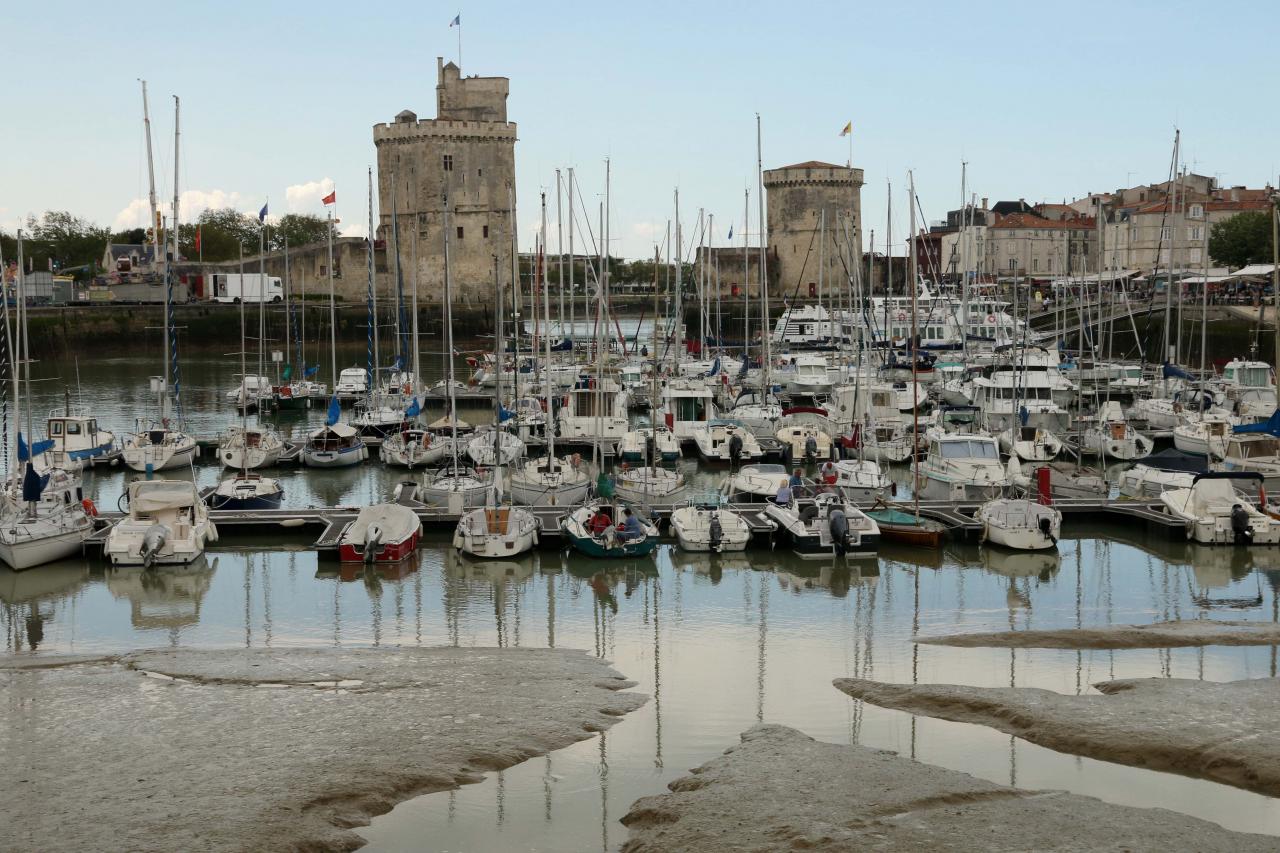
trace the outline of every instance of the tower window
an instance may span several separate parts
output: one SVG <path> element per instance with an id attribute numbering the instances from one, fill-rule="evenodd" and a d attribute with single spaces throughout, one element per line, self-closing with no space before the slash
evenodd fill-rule
<path id="1" fill-rule="evenodd" d="M 442 158 L 443 171 L 453 171 L 453 158 L 451 154 L 445 154 Z"/>
<path id="2" fill-rule="evenodd" d="M 482 228 L 482 237 L 486 239 L 489 237 L 489 226 L 485 224 Z"/>
<path id="3" fill-rule="evenodd" d="M 456 232 L 457 234 L 457 239 L 462 240 L 464 237 L 464 226 L 457 226 Z"/>
<path id="4" fill-rule="evenodd" d="M 480 178 L 483 174 L 483 170 L 484 169 L 481 168 L 477 169 L 477 174 Z"/>

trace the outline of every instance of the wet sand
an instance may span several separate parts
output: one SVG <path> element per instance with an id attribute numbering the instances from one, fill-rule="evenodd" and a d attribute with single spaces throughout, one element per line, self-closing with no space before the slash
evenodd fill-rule
<path id="1" fill-rule="evenodd" d="M 1124 625 L 1098 628 L 1007 631 L 1003 632 L 955 634 L 916 637 L 914 641 L 923 644 L 964 647 L 1040 648 L 1065 649 L 1129 649 L 1185 647 L 1220 645 L 1280 645 L 1280 624 L 1259 622 L 1200 620 L 1176 620 L 1142 625 Z"/>
<path id="2" fill-rule="evenodd" d="M 43 850 L 351 850 L 364 843 L 349 827 L 360 826 L 406 798 L 479 780 L 485 771 L 501 769 L 591 736 L 646 701 L 606 663 L 577 650 L 405 648 L 385 650 L 287 649 L 146 651 L 116 656 L 19 656 L 0 659 L 0 682 L 7 701 L 5 732 L 0 745 L 0 848 Z"/>
<path id="3" fill-rule="evenodd" d="M 1063 792 L 1021 790 L 910 760 L 891 752 L 818 742 L 794 729 L 775 725 L 757 725 L 743 734 L 741 744 L 670 784 L 672 793 L 639 799 L 623 819 L 632 832 L 623 853 L 711 853 L 715 851 L 922 851 L 1090 851 L 1103 849 L 1135 851 L 1274 851 L 1275 838 L 1228 831 L 1214 824 L 1161 809 L 1136 809 Z"/>
<path id="4" fill-rule="evenodd" d="M 836 679 L 835 686 L 852 697 L 885 707 L 954 721 L 986 725 L 1056 751 L 1211 780 L 1274 797 L 1280 795 L 1280 679 L 1266 678 L 1219 683 L 1180 679 L 1149 678 L 1111 681 L 1093 685 L 1104 695 L 1071 696 L 1034 688 L 984 688 L 950 685 L 902 685 L 855 679 Z"/>

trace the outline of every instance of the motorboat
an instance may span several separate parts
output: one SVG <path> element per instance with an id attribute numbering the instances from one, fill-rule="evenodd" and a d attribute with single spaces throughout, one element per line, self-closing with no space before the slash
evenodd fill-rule
<path id="1" fill-rule="evenodd" d="M 220 481 L 212 493 L 207 496 L 206 501 L 211 509 L 241 510 L 272 509 L 280 508 L 284 495 L 284 491 L 278 480 L 242 470 L 239 474 Z"/>
<path id="2" fill-rule="evenodd" d="M 713 389 L 702 379 L 671 379 L 666 382 L 661 391 L 661 407 L 662 421 L 680 441 L 693 440 L 695 430 L 717 417 Z"/>
<path id="3" fill-rule="evenodd" d="M 1040 427 L 1030 426 L 1013 426 L 1001 432 L 998 437 L 1001 450 L 1025 462 L 1048 462 L 1054 460 L 1061 452 L 1063 444 L 1054 434 Z"/>
<path id="4" fill-rule="evenodd" d="M 833 492 L 820 492 L 812 496 L 794 494 L 788 504 L 768 503 L 763 511 L 764 516 L 774 523 L 780 533 L 798 556 L 808 559 L 822 559 L 834 556 L 873 557 L 877 554 L 880 536 L 879 528 L 873 520 L 841 495 Z"/>
<path id="5" fill-rule="evenodd" d="M 509 480 L 510 495 L 515 503 L 534 506 L 572 506 L 585 500 L 591 485 L 589 474 L 575 457 L 563 458 L 547 457 L 527 460 L 523 465 L 512 470 Z"/>
<path id="6" fill-rule="evenodd" d="M 1159 497 L 1167 513 L 1186 524 L 1187 539 L 1203 544 L 1265 545 L 1280 544 L 1280 521 L 1258 510 L 1251 499 L 1237 492 L 1237 486 L 1257 489 L 1263 484 L 1263 476 L 1255 472 L 1209 472 L 1196 475 L 1190 488 L 1165 490 Z"/>
<path id="7" fill-rule="evenodd" d="M 758 437 L 770 437 L 775 433 L 777 421 L 782 417 L 782 406 L 773 394 L 751 389 L 746 389 L 739 392 L 732 406 L 724 413 L 726 417 L 743 424 Z"/>
<path id="8" fill-rule="evenodd" d="M 424 482 L 418 492 L 423 501 L 431 505 L 446 507 L 455 512 L 459 512 L 463 509 L 484 505 L 489 484 L 489 479 L 471 468 L 460 465 L 447 465 L 427 474 Z"/>
<path id="9" fill-rule="evenodd" d="M 922 497 L 929 499 L 959 501 L 984 501 L 1000 497 L 1011 483 L 1001 463 L 997 444 L 995 438 L 979 435 L 944 435 L 931 438 L 925 459 L 917 464 L 917 486 Z"/>
<path id="10" fill-rule="evenodd" d="M 619 559 L 648 556 L 659 545 L 659 535 L 656 525 L 635 515 L 641 535 L 630 538 L 623 528 L 626 523 L 615 521 L 619 517 L 631 512 L 624 507 L 602 499 L 586 503 L 565 516 L 561 523 L 562 532 L 574 549 L 590 557 Z"/>
<path id="11" fill-rule="evenodd" d="M 378 448 L 380 459 L 389 465 L 411 469 L 428 466 L 447 455 L 447 439 L 440 439 L 428 430 L 412 428 L 388 435 Z"/>
<path id="12" fill-rule="evenodd" d="M 1233 359 L 1224 366 L 1220 383 L 1225 393 L 1225 401 L 1236 415 L 1245 423 L 1265 421 L 1277 410 L 1277 396 L 1274 370 L 1267 362 Z"/>
<path id="13" fill-rule="evenodd" d="M 813 461 L 833 458 L 833 436 L 837 432 L 833 422 L 825 416 L 825 410 L 805 410 L 789 409 L 779 423 L 774 436 L 783 443 L 785 453 L 789 453 L 792 460 L 807 459 L 811 457 Z"/>
<path id="14" fill-rule="evenodd" d="M 673 511 L 670 520 L 670 525 L 675 534 L 680 547 L 687 551 L 707 551 L 715 553 L 744 550 L 751 537 L 751 527 L 739 513 L 720 505 L 718 501 L 692 501 L 686 505 Z"/>
<path id="15" fill-rule="evenodd" d="M 632 467 L 625 465 L 616 475 L 615 491 L 619 498 L 630 503 L 643 504 L 671 504 L 683 494 L 685 487 L 684 477 L 679 472 L 656 466 Z"/>
<path id="16" fill-rule="evenodd" d="M 49 467 L 62 469 L 73 473 L 82 469 L 86 463 L 91 464 L 110 456 L 118 450 L 114 434 L 99 427 L 96 417 L 68 406 L 63 412 L 51 412 L 46 421 L 46 439 L 52 443 L 46 453 L 46 460 Z"/>
<path id="17" fill-rule="evenodd" d="M 360 367 L 350 367 L 342 370 L 334 387 L 334 393 L 341 404 L 351 404 L 366 397 L 369 391 L 367 369 Z"/>
<path id="18" fill-rule="evenodd" d="M 1119 491 L 1122 496 L 1138 499 L 1157 498 L 1167 489 L 1190 489 L 1197 475 L 1210 470 L 1207 457 L 1184 453 L 1172 447 L 1147 456 L 1121 473 L 1119 479 Z"/>
<path id="19" fill-rule="evenodd" d="M 1122 461 L 1133 461 L 1150 455 L 1154 448 L 1153 440 L 1134 429 L 1125 416 L 1118 401 L 1106 401 L 1098 412 L 1096 417 L 1090 420 L 1084 431 L 1080 447 L 1084 453 Z"/>
<path id="20" fill-rule="evenodd" d="M 1221 470 L 1232 472 L 1255 472 L 1263 476 L 1265 488 L 1273 493 L 1280 492 L 1280 438 L 1270 434 L 1234 434 L 1228 437 L 1223 456 L 1219 466 Z"/>
<path id="21" fill-rule="evenodd" d="M 1045 375 L 1032 371 L 1001 370 L 992 373 L 990 377 L 978 377 L 973 380 L 973 404 L 982 410 L 984 426 L 996 434 L 1015 426 L 1027 426 L 1040 427 L 1055 434 L 1063 431 L 1067 424 L 1067 412 L 1054 401 L 1052 387 Z"/>
<path id="22" fill-rule="evenodd" d="M 1056 547 L 1061 531 L 1062 513 L 1051 506 L 1032 500 L 1016 498 L 1002 498 L 984 502 L 974 517 L 983 525 L 982 540 L 1016 550 L 1027 551 L 1047 550 Z"/>
<path id="23" fill-rule="evenodd" d="M 220 436 L 217 450 L 218 458 L 225 468 L 249 470 L 270 467 L 277 464 L 285 448 L 284 442 L 274 430 L 260 426 L 251 427 L 233 426 Z"/>
<path id="24" fill-rule="evenodd" d="M 225 397 L 226 401 L 240 410 L 251 413 L 259 408 L 263 400 L 271 401 L 274 396 L 273 386 L 269 377 L 257 375 L 242 375 L 238 386 L 226 392 Z"/>
<path id="25" fill-rule="evenodd" d="M 826 359 L 818 355 L 807 355 L 801 354 L 791 359 L 791 370 L 785 380 L 785 386 L 792 395 L 800 395 L 812 397 L 829 393 L 832 386 Z"/>
<path id="26" fill-rule="evenodd" d="M 122 459 L 130 469 L 141 472 L 155 472 L 190 466 L 199 453 L 197 442 L 192 436 L 161 423 L 145 429 L 140 421 L 136 432 L 126 437 L 122 450 Z"/>
<path id="27" fill-rule="evenodd" d="M 680 442 L 670 430 L 664 426 L 644 427 L 628 431 L 621 440 L 618 447 L 619 456 L 623 461 L 631 463 L 647 461 L 651 457 L 658 461 L 670 463 L 678 460 L 681 456 Z"/>
<path id="28" fill-rule="evenodd" d="M 834 468 L 835 485 L 846 498 L 861 505 L 868 505 L 884 497 L 892 488 L 892 482 L 882 471 L 878 463 L 869 459 L 845 459 L 830 463 Z"/>
<path id="29" fill-rule="evenodd" d="M 610 376 L 598 377 L 593 376 L 580 379 L 569 392 L 567 405 L 558 412 L 557 422 L 561 440 L 601 438 L 620 440 L 629 428 L 627 400 L 628 394 L 616 380 Z"/>
<path id="30" fill-rule="evenodd" d="M 488 506 L 469 510 L 460 519 L 454 533 L 453 544 L 455 549 L 470 556 L 485 559 L 516 556 L 532 549 L 538 544 L 540 525 L 538 518 L 526 508 L 515 506 Z"/>
<path id="31" fill-rule="evenodd" d="M 700 457 L 707 463 L 750 463 L 762 458 L 764 454 L 755 436 L 744 424 L 733 420 L 715 419 L 694 430 L 693 439 Z"/>
<path id="32" fill-rule="evenodd" d="M 105 540 L 104 555 L 114 565 L 150 566 L 155 565 L 188 564 L 200 558 L 209 543 L 216 542 L 218 538 L 216 527 L 209 517 L 208 509 L 200 499 L 194 484 L 185 480 L 151 479 L 131 482 L 125 496 L 128 503 L 126 516 L 112 527 Z"/>
<path id="33" fill-rule="evenodd" d="M 91 502 L 85 501 L 78 478 L 61 468 L 53 468 L 42 474 L 37 471 L 29 459 L 24 468 L 24 475 L 17 489 L 6 488 L 0 496 L 0 559 L 12 569 L 20 571 L 64 559 L 82 551 L 84 541 L 93 533 L 96 510 Z"/>
<path id="34" fill-rule="evenodd" d="M 277 410 L 288 411 L 298 411 L 310 408 L 313 395 L 313 383 L 304 380 L 287 382 L 273 387 L 274 405 Z M 316 399 L 323 399 L 322 395 Z"/>
<path id="35" fill-rule="evenodd" d="M 345 467 L 358 464 L 368 458 L 368 451 L 358 431 L 348 424 L 339 422 L 323 426 L 311 432 L 301 452 L 303 464 L 309 467 Z"/>
<path id="36" fill-rule="evenodd" d="M 492 428 L 486 431 L 479 431 L 468 440 L 466 447 L 467 455 L 478 465 L 488 467 L 511 464 L 525 453 L 525 443 L 517 436 L 503 429 Z"/>
<path id="37" fill-rule="evenodd" d="M 727 478 L 722 488 L 722 492 L 731 503 L 761 503 L 773 500 L 781 488 L 788 485 L 791 475 L 787 468 L 780 464 L 765 464 L 745 465 Z"/>
<path id="38" fill-rule="evenodd" d="M 1233 415 L 1209 411 L 1197 417 L 1188 419 L 1173 429 L 1174 447 L 1184 452 L 1219 459 L 1225 454 L 1227 440 L 1232 433 L 1232 428 L 1238 424 L 1238 419 Z"/>
<path id="39" fill-rule="evenodd" d="M 362 508 L 355 519 L 344 527 L 339 536 L 339 561 L 349 563 L 395 563 L 406 559 L 414 553 L 418 545 L 422 529 L 421 522 L 414 510 L 398 503 L 381 503 Z"/>

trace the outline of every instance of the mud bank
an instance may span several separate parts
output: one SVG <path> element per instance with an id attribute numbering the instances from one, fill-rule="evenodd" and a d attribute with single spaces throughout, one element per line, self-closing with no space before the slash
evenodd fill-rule
<path id="1" fill-rule="evenodd" d="M 817 742 L 793 728 L 759 724 L 743 734 L 741 744 L 669 785 L 673 793 L 639 799 L 622 820 L 632 831 L 624 853 L 803 850 L 834 851 L 956 851 L 1095 850 L 1164 851 L 1172 849 L 1237 851 L 1274 850 L 1275 838 L 1232 832 L 1210 823 L 1165 810 L 1128 808 L 1065 792 L 1021 790 L 992 783 L 962 773 L 918 763 L 889 752 Z"/>
<path id="2" fill-rule="evenodd" d="M 916 643 L 963 647 L 1039 648 L 1066 649 L 1137 649 L 1221 645 L 1230 646 L 1273 645 L 1280 644 L 1280 624 L 1242 621 L 1177 620 L 1143 625 L 1129 625 L 1082 629 L 1038 630 L 959 634 L 915 638 Z"/>
<path id="3" fill-rule="evenodd" d="M 588 737 L 645 702 L 608 665 L 579 651 L 432 648 L 380 650 L 315 650 L 155 651 L 85 659 L 28 657 L 0 659 L 0 679 L 7 709 L 0 755 L 0 848 L 43 850 L 351 850 L 364 842 L 347 828 L 362 825 L 406 798 L 479 780 L 483 772 L 503 768 Z"/>
<path id="4" fill-rule="evenodd" d="M 950 685 L 903 685 L 853 679 L 837 679 L 834 686 L 851 696 L 880 706 L 949 720 L 986 725 L 1057 751 L 1216 781 L 1274 797 L 1280 795 L 1280 679 L 1258 679 L 1222 683 L 1152 678 L 1103 682 L 1093 686 L 1104 695 L 1069 696 L 1034 688 L 980 688 Z"/>

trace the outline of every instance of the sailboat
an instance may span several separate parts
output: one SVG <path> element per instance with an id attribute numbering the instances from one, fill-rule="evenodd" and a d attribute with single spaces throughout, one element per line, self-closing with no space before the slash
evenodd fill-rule
<path id="1" fill-rule="evenodd" d="M 135 431 L 124 439 L 122 455 L 124 463 L 134 471 L 151 472 L 190 466 L 199 452 L 195 439 L 181 430 L 182 414 L 180 404 L 176 410 L 178 429 L 173 429 L 171 405 L 178 395 L 176 353 L 177 349 L 174 340 L 172 295 L 174 286 L 175 266 L 178 259 L 178 200 L 178 137 L 179 103 L 175 95 L 175 172 L 172 231 L 173 237 L 172 258 L 166 261 L 166 291 L 164 305 L 162 348 L 163 375 L 150 378 L 151 391 L 157 395 L 157 417 L 149 422 L 139 418 L 135 424 Z M 144 86 L 144 117 L 147 130 L 148 152 L 148 168 L 154 199 L 154 176 L 150 151 L 150 126 Z M 171 376 L 175 379 L 173 389 L 169 384 Z"/>
<path id="2" fill-rule="evenodd" d="M 250 429 L 247 423 L 246 407 L 242 407 L 239 426 L 228 431 L 219 442 L 218 455 L 226 467 L 240 469 L 236 475 L 222 480 L 207 499 L 210 506 L 219 509 L 272 509 L 280 507 L 283 497 L 283 490 L 278 480 L 251 473 L 251 469 L 276 464 L 284 445 L 274 431 L 260 426 Z M 246 370 L 245 338 L 245 303 L 240 300 L 241 339 L 240 344 L 241 374 Z"/>
<path id="3" fill-rule="evenodd" d="M 0 560 L 15 570 L 22 570 L 66 558 L 81 551 L 84 540 L 93 532 L 94 524 L 85 504 L 78 479 L 62 469 L 54 468 L 43 474 L 36 472 L 33 459 L 54 447 L 52 438 L 28 447 L 19 430 L 10 446 L 15 447 L 15 458 L 8 460 L 10 475 L 0 496 Z M 22 230 L 17 234 L 18 254 L 16 295 L 20 341 L 16 346 L 10 334 L 7 298 L 3 309 L 5 348 L 3 356 L 13 368 L 14 412 L 13 420 L 15 432 L 22 421 L 21 405 L 26 391 L 27 434 L 31 436 L 30 365 L 26 327 L 26 303 Z"/>
<path id="4" fill-rule="evenodd" d="M 275 399 L 274 404 L 277 411 L 294 411 L 305 410 L 310 407 L 314 383 L 308 381 L 303 351 L 303 333 L 293 325 L 296 318 L 292 301 L 288 239 L 286 235 L 283 249 L 284 271 L 283 299 L 284 303 L 284 328 L 285 342 L 283 351 L 287 358 L 290 352 L 291 338 L 296 330 L 297 360 L 295 364 L 285 365 L 283 381 L 274 388 Z"/>
<path id="5" fill-rule="evenodd" d="M 479 472 L 460 463 L 456 418 L 452 423 L 449 446 L 450 450 L 450 461 L 429 477 L 418 492 L 424 501 L 431 504 L 449 507 L 456 511 L 466 507 L 481 506 L 485 501 L 489 483 Z M 449 199 L 447 194 L 444 201 L 444 299 L 446 352 L 453 353 L 451 297 Z M 446 387 L 449 413 L 456 412 L 456 399 L 454 389 L 454 365 L 451 357 L 448 362 Z"/>
<path id="6" fill-rule="evenodd" d="M 358 464 L 368 457 L 367 449 L 357 430 L 341 420 L 340 393 L 338 389 L 341 377 L 337 365 L 336 328 L 336 300 L 333 276 L 333 253 L 332 249 L 333 217 L 330 211 L 327 233 L 331 366 L 335 390 L 329 402 L 324 426 L 311 432 L 301 452 L 303 464 L 309 467 L 345 467 Z M 373 234 L 371 230 L 369 237 L 369 275 L 372 280 L 374 263 Z"/>
<path id="7" fill-rule="evenodd" d="M 497 468 L 487 491 L 485 506 L 464 513 L 455 529 L 453 544 L 458 551 L 475 557 L 488 559 L 515 556 L 530 550 L 538 543 L 540 522 L 530 510 L 517 506 L 503 505 L 501 489 L 503 471 L 508 460 L 504 461 L 497 445 L 503 432 L 496 430 L 489 436 L 480 436 L 494 441 L 493 456 L 497 461 Z M 501 357 L 503 338 L 503 292 L 498 280 L 495 260 L 495 286 L 496 300 L 495 345 L 496 351 Z M 504 410 L 502 403 L 502 377 L 499 371 L 494 390 L 495 419 L 501 423 Z"/>

